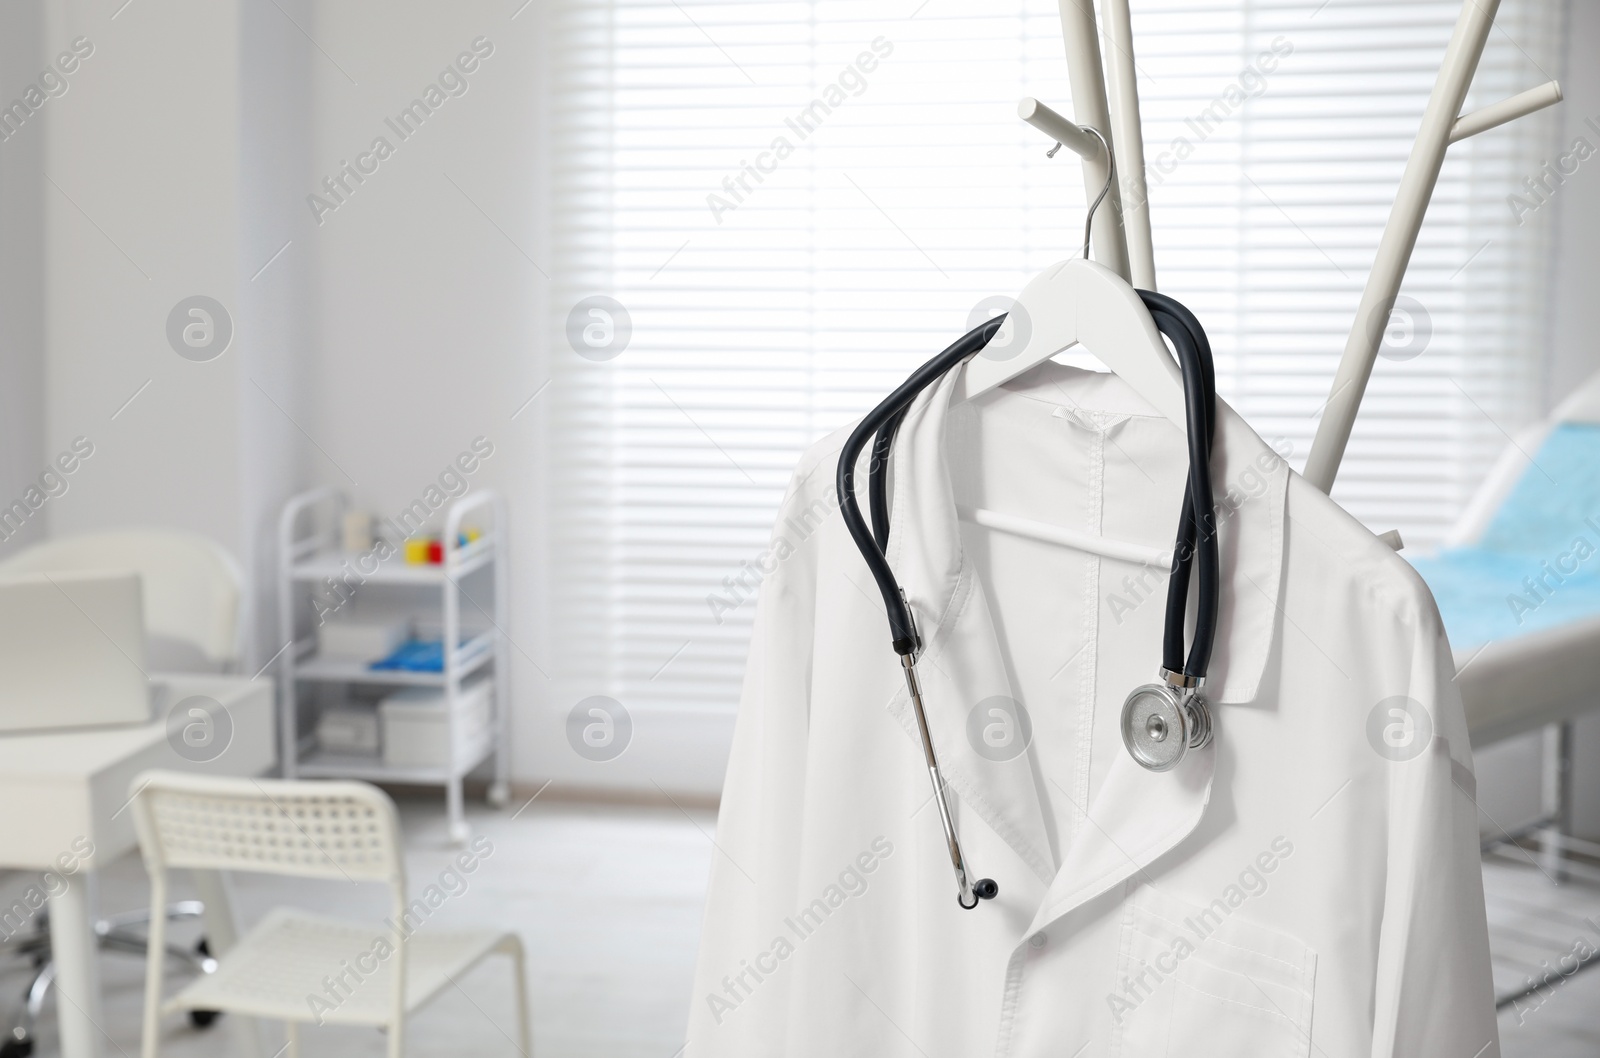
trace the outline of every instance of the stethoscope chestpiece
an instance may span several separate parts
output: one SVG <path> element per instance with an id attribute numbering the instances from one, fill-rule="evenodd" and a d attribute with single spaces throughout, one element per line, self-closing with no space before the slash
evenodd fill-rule
<path id="1" fill-rule="evenodd" d="M 1191 749 L 1199 749 L 1209 744 L 1212 737 L 1212 723 L 1209 705 L 1199 691 L 1202 680 L 1163 670 L 1167 682 L 1145 684 L 1134 689 L 1125 701 L 1121 718 L 1121 732 L 1124 743 L 1131 756 L 1144 768 L 1158 773 L 1177 767 Z"/>

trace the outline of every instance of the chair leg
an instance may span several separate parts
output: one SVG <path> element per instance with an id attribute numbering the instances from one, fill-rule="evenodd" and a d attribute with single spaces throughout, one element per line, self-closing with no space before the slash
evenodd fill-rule
<path id="1" fill-rule="evenodd" d="M 1575 722 L 1570 719 L 1545 727 L 1542 798 L 1545 815 L 1553 821 L 1542 833 L 1540 856 L 1542 870 L 1558 883 L 1565 883 L 1569 874 L 1565 855 L 1565 839 L 1572 835 L 1573 797 L 1572 781 Z"/>
<path id="2" fill-rule="evenodd" d="M 151 911 L 146 907 L 99 918 L 96 923 L 96 932 L 100 934 L 126 930 L 132 927 L 143 927 L 150 921 Z M 169 921 L 199 917 L 204 913 L 204 906 L 201 901 L 190 900 L 169 903 L 164 911 Z"/>
<path id="3" fill-rule="evenodd" d="M 11 1027 L 8 1042 L 20 1047 L 30 1045 L 34 1037 L 34 1031 L 40 1017 L 44 1003 L 55 976 L 54 962 L 46 962 L 36 973 L 25 994 L 23 1004 L 16 1023 Z"/>
<path id="4" fill-rule="evenodd" d="M 238 929 L 227 875 L 218 871 L 196 869 L 191 872 L 193 882 L 203 899 L 199 904 L 199 912 L 204 921 L 205 932 L 213 955 L 220 957 L 227 954 L 238 941 Z"/>
<path id="5" fill-rule="evenodd" d="M 299 1034 L 299 1023 L 290 1020 L 286 1025 L 287 1044 L 285 1053 L 287 1058 L 299 1058 L 300 1053 Z"/>
<path id="6" fill-rule="evenodd" d="M 388 1044 L 387 1049 L 388 1058 L 403 1058 L 404 1052 L 404 1041 L 405 1031 L 404 1016 L 402 1013 L 398 1019 L 386 1026 Z"/>
<path id="7" fill-rule="evenodd" d="M 519 1051 L 524 1058 L 531 1058 L 533 1051 L 524 951 L 521 944 L 517 943 L 509 953 L 512 961 L 518 1025 Z"/>
<path id="8" fill-rule="evenodd" d="M 269 1038 L 264 1047 L 263 1032 L 267 1023 L 260 1019 L 241 1015 L 230 1014 L 228 1022 L 219 1029 L 215 1027 L 210 1031 L 220 1031 L 229 1035 L 236 1043 L 239 1058 L 266 1058 L 270 1055 L 279 1058 L 285 1053 L 281 1047 L 274 1046 Z"/>
<path id="9" fill-rule="evenodd" d="M 166 916 L 158 914 L 151 917 L 146 960 L 145 997 L 141 1038 L 141 1058 L 157 1058 L 160 1029 L 160 1010 L 165 960 L 166 936 Z M 160 908 L 165 906 L 167 889 L 165 872 L 156 872 L 152 878 L 152 907 Z"/>
<path id="10" fill-rule="evenodd" d="M 464 806 L 463 777 L 458 774 L 448 782 L 446 787 L 449 840 L 456 845 L 466 845 L 471 836 L 471 828 L 465 819 Z"/>

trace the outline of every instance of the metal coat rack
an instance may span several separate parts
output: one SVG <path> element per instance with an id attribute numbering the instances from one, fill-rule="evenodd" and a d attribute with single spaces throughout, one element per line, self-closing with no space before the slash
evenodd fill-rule
<path id="1" fill-rule="evenodd" d="M 1479 63 L 1501 0 L 1465 0 L 1394 200 L 1303 474 L 1324 493 L 1331 490 L 1449 146 L 1559 102 L 1563 93 L 1554 80 L 1463 116 L 1461 109 Z M 1018 105 L 1021 118 L 1082 158 L 1085 188 L 1099 188 L 1106 183 L 1108 161 L 1100 138 L 1084 130 L 1096 129 L 1116 155 L 1118 177 L 1105 204 L 1092 218 L 1095 259 L 1140 288 L 1155 290 L 1156 284 L 1129 0 L 1099 0 L 1105 28 L 1099 32 L 1093 7 L 1083 0 L 1060 0 L 1059 6 L 1076 120 L 1069 120 L 1036 99 L 1026 98 Z"/>

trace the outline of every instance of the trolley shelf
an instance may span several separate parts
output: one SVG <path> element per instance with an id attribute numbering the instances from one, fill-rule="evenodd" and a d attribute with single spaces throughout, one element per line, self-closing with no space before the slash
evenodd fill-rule
<path id="1" fill-rule="evenodd" d="M 443 585 L 492 564 L 495 559 L 495 534 L 488 534 L 456 550 L 448 562 L 439 564 L 407 564 L 402 556 L 395 555 L 380 563 L 369 573 L 360 563 L 362 555 L 344 552 L 321 552 L 302 559 L 294 564 L 290 575 L 298 582 L 320 582 L 329 577 L 337 582 L 352 573 L 364 583 L 379 584 L 410 584 Z"/>
<path id="2" fill-rule="evenodd" d="M 327 658 L 311 653 L 294 661 L 294 674 L 296 679 L 333 682 L 443 687 L 446 682 L 446 674 L 442 672 L 380 669 L 373 669 L 365 662 L 340 658 Z M 496 633 L 492 630 L 475 636 L 460 647 L 457 654 L 461 679 L 475 674 L 493 659 Z M 296 643 L 296 649 L 310 649 L 313 645 L 308 639 Z"/>
<path id="3" fill-rule="evenodd" d="M 376 756 L 329 752 L 314 748 L 300 757 L 298 772 L 307 778 L 344 778 L 380 783 L 441 785 L 456 781 L 484 762 L 495 750 L 493 738 L 486 738 L 481 745 L 473 747 L 454 769 L 399 766 L 386 764 Z"/>

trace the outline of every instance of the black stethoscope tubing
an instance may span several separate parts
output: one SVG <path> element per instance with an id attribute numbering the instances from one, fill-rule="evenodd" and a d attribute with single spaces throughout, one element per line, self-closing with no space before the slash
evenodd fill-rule
<path id="1" fill-rule="evenodd" d="M 882 544 L 863 521 L 855 495 L 855 475 L 859 455 L 872 437 L 888 427 L 874 446 L 874 456 L 868 477 L 874 482 L 886 482 L 886 466 L 894 432 L 912 402 L 920 392 L 970 356 L 984 349 L 1005 320 L 1003 314 L 973 329 L 923 365 L 859 422 L 844 445 L 836 474 L 836 487 L 845 524 L 871 572 L 885 604 L 895 652 L 904 657 L 919 648 L 914 621 L 908 604 L 885 557 L 889 527 L 884 489 L 873 488 L 872 508 L 882 539 Z"/>
<path id="2" fill-rule="evenodd" d="M 1170 573 L 1164 632 L 1162 675 L 1167 684 L 1136 687 L 1123 708 L 1124 741 L 1141 765 L 1163 771 L 1183 758 L 1182 744 L 1175 755 L 1137 748 L 1139 724 L 1150 728 L 1155 742 L 1161 744 L 1170 726 L 1184 745 L 1194 749 L 1210 741 L 1210 715 L 1198 693 L 1212 651 L 1218 608 L 1220 571 L 1209 463 L 1215 423 L 1215 374 L 1209 342 L 1197 319 L 1179 302 L 1154 292 L 1138 291 L 1158 329 L 1174 344 L 1184 384 L 1186 431 L 1190 463 Z M 958 886 L 958 904 L 968 910 L 999 892 L 991 878 L 972 883 L 944 794 L 945 785 L 928 728 L 915 662 L 922 645 L 908 601 L 885 558 L 891 525 L 887 494 L 888 463 L 895 436 L 913 401 L 926 387 L 987 345 L 1006 318 L 999 316 L 975 328 L 922 366 L 857 424 L 844 445 L 837 470 L 836 487 L 845 524 L 869 568 L 883 598 L 896 652 L 900 657 Z M 873 440 L 869 479 L 870 530 L 861 515 L 854 491 L 857 461 L 869 439 Z M 1186 660 L 1182 648 L 1192 565 L 1199 567 L 1195 631 Z"/>
<path id="3" fill-rule="evenodd" d="M 1188 309 L 1174 299 L 1149 291 L 1139 291 L 1159 330 L 1174 343 L 1183 375 L 1190 465 L 1169 580 L 1163 648 L 1163 668 L 1193 678 L 1203 678 L 1211 657 L 1220 597 L 1220 563 L 1216 531 L 1210 463 L 1215 424 L 1215 374 L 1211 350 L 1203 328 Z M 1197 550 L 1198 583 L 1195 631 L 1186 660 L 1183 654 L 1183 637 L 1191 567 L 1189 559 Z"/>
<path id="4" fill-rule="evenodd" d="M 1159 330 L 1173 342 L 1184 379 L 1187 439 L 1191 458 L 1170 574 L 1163 645 L 1163 668 L 1195 678 L 1203 677 L 1212 651 L 1218 606 L 1220 573 L 1209 461 L 1215 425 L 1215 374 L 1211 349 L 1203 328 L 1187 307 L 1165 295 L 1142 289 L 1139 293 Z M 847 440 L 839 463 L 836 484 L 844 520 L 873 575 L 885 605 L 896 653 L 904 655 L 917 649 L 915 626 L 908 605 L 886 559 L 890 525 L 887 491 L 888 464 L 894 438 L 912 402 L 922 390 L 988 344 L 1006 317 L 1002 315 L 978 326 L 924 364 L 861 421 Z M 870 531 L 861 516 L 854 489 L 856 463 L 868 437 L 874 438 L 869 471 Z M 1191 565 L 1200 567 L 1195 632 L 1186 659 L 1183 648 Z M 1194 497 L 1206 497 L 1197 509 Z"/>

